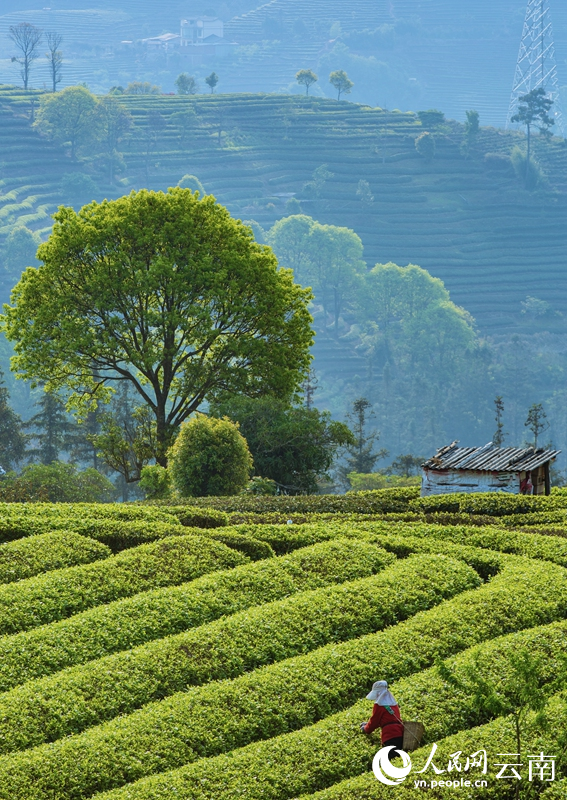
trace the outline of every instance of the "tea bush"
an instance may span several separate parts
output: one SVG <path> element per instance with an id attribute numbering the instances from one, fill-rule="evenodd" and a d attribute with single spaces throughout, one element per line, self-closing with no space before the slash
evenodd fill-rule
<path id="1" fill-rule="evenodd" d="M 267 664 L 305 652 L 328 643 L 360 636 L 393 624 L 460 592 L 480 585 L 480 578 L 470 567 L 453 559 L 425 556 L 414 556 L 374 576 L 304 593 L 225 618 L 196 629 L 71 669 L 65 670 L 51 677 L 29 682 L 0 697 L 0 752 L 29 748 L 46 741 L 53 741 L 133 710 L 141 705 L 195 685 L 235 676 Z M 34 715 L 33 708 L 42 708 L 42 715 Z"/>
<path id="2" fill-rule="evenodd" d="M 266 561 L 211 573 L 181 585 L 139 593 L 131 597 L 88 610 L 56 623 L 9 636 L 0 638 L 0 693 L 31 679 L 51 674 L 66 667 L 92 660 L 210 622 L 224 615 L 230 615 L 254 606 L 272 602 L 300 592 L 371 575 L 395 561 L 395 556 L 370 543 L 338 539 L 298 550 L 291 554 Z"/>
<path id="3" fill-rule="evenodd" d="M 0 586 L 0 635 L 11 634 L 61 619 L 94 606 L 161 586 L 178 584 L 214 570 L 232 567 L 247 562 L 246 557 L 209 538 L 185 535 L 143 545 L 99 562 L 52 571 L 17 583 Z"/>
<path id="4" fill-rule="evenodd" d="M 91 562 L 106 558 L 112 554 L 111 550 L 102 544 L 71 532 L 54 532 L 29 537 L 0 545 L 0 583 L 5 584 L 25 579 L 48 571 Z"/>

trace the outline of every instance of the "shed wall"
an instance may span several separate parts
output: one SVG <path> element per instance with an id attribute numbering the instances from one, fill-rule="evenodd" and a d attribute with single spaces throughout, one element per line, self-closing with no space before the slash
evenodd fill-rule
<path id="1" fill-rule="evenodd" d="M 503 492 L 513 494 L 520 494 L 520 475 L 516 472 L 494 472 L 463 470 L 434 470 L 424 469 L 422 475 L 421 496 L 426 496 L 462 492 L 466 493 L 487 492 Z"/>

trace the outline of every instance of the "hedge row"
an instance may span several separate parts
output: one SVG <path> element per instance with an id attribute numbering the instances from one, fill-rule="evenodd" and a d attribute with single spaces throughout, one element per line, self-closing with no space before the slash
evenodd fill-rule
<path id="1" fill-rule="evenodd" d="M 256 537 L 248 536 L 236 531 L 228 527 L 218 532 L 216 530 L 207 532 L 207 536 L 226 545 L 231 548 L 237 550 L 247 556 L 253 561 L 261 560 L 272 557 L 276 554 L 270 544 Z"/>
<path id="2" fill-rule="evenodd" d="M 567 496 L 559 494 L 544 496 L 514 495 L 505 493 L 456 493 L 426 497 L 413 498 L 409 504 L 410 509 L 426 513 L 443 512 L 477 514 L 500 517 L 515 514 L 528 514 L 536 512 L 553 511 L 563 508 L 567 508 Z"/>
<path id="3" fill-rule="evenodd" d="M 59 670 L 186 630 L 257 605 L 274 601 L 304 591 L 360 578 L 376 573 L 395 560 L 395 556 L 369 543 L 339 539 L 299 550 L 293 554 L 210 574 L 181 585 L 146 592 L 87 611 L 56 623 L 0 639 L 0 693 L 29 680 L 51 674 Z"/>
<path id="4" fill-rule="evenodd" d="M 29 682 L 0 696 L 0 751 L 4 753 L 60 739 L 192 686 L 233 677 L 270 663 L 308 652 L 328 643 L 351 639 L 393 624 L 458 593 L 479 585 L 480 580 L 476 572 L 462 562 L 447 558 L 416 556 L 388 568 L 378 575 L 307 592 L 222 619 L 200 628 L 58 673 L 51 677 Z"/>
<path id="5" fill-rule="evenodd" d="M 61 504 L 57 507 L 47 504 L 31 504 L 22 508 L 19 504 L 0 504 L 0 541 L 5 542 L 56 530 L 72 531 L 102 542 L 116 551 L 183 532 L 184 528 L 191 527 L 195 529 L 216 528 L 227 524 L 228 516 L 212 509 L 187 508 L 170 512 L 160 508 L 137 506 L 126 506 L 122 509 L 107 504 L 91 505 Z M 1 506 L 8 506 L 7 514 L 2 514 Z M 9 508 L 17 505 L 16 509 Z"/>
<path id="6" fill-rule="evenodd" d="M 368 538 L 369 535 L 405 535 L 413 537 L 430 537 L 513 554 L 552 561 L 561 565 L 567 566 L 567 542 L 557 537 L 508 530 L 500 526 L 484 527 L 451 525 L 447 526 L 419 523 L 400 523 L 395 525 L 382 521 L 373 521 L 344 524 L 338 520 L 336 522 L 298 525 L 249 525 L 235 526 L 236 530 L 248 536 L 256 537 L 269 543 L 276 553 L 285 553 L 321 541 L 327 541 L 337 537 Z"/>
<path id="7" fill-rule="evenodd" d="M 268 512 L 291 513 L 341 513 L 375 514 L 407 511 L 411 500 L 419 497 L 419 487 L 404 487 L 400 488 L 358 492 L 350 492 L 344 495 L 340 495 L 256 496 L 239 495 L 228 497 L 191 498 L 190 503 L 197 507 L 208 507 L 227 512 L 244 512 L 263 513 Z M 156 507 L 168 508 L 167 501 L 163 501 Z"/>
<path id="8" fill-rule="evenodd" d="M 464 593 L 383 632 L 338 645 L 330 645 L 305 656 L 288 660 L 226 684 L 220 683 L 180 694 L 82 735 L 0 759 L 0 797 L 12 800 L 80 800 L 95 791 L 118 786 L 124 787 L 104 796 L 105 800 L 137 800 L 184 797 L 194 800 L 242 800 L 284 800 L 367 770 L 377 744 L 359 733 L 358 723 L 369 714 L 368 701 L 334 718 L 326 715 L 363 694 L 376 677 L 387 676 L 390 681 L 428 667 L 437 661 L 485 639 L 567 617 L 567 598 L 563 592 L 566 576 L 564 568 L 508 557 L 504 571 L 481 588 Z M 320 717 L 328 717 L 318 724 L 259 743 L 253 741 L 307 724 Z M 196 763 L 125 786 L 130 781 L 200 758 Z M 244 745 L 247 736 L 253 743 L 214 758 L 203 757 Z M 221 715 L 216 703 L 223 700 Z"/>
<path id="9" fill-rule="evenodd" d="M 486 724 L 459 732 L 440 741 L 434 762 L 440 768 L 445 770 L 444 774 L 436 775 L 430 766 L 425 775 L 414 774 L 425 765 L 431 752 L 431 745 L 423 747 L 411 754 L 412 762 L 415 766 L 406 781 L 395 788 L 395 797 L 401 800 L 413 800 L 425 793 L 427 797 L 448 799 L 461 796 L 486 800 L 510 800 L 515 791 L 515 781 L 495 778 L 499 768 L 494 764 L 503 761 L 499 753 L 515 753 L 517 749 L 513 727 L 510 718 L 500 717 Z M 522 736 L 523 761 L 520 770 L 523 797 L 541 797 L 547 800 L 563 800 L 567 795 L 567 779 L 541 783 L 537 778 L 529 782 L 526 755 L 542 753 L 557 757 L 559 769 L 564 768 L 558 748 L 557 734 L 567 728 L 567 706 L 564 693 L 551 698 L 546 708 L 548 727 L 543 729 L 531 713 L 527 719 Z M 392 787 L 378 782 L 370 770 L 370 759 L 356 777 L 340 781 L 327 788 L 302 794 L 298 800 L 392 800 Z M 475 769 L 463 774 L 446 772 L 450 755 L 457 753 L 462 754 L 461 763 L 465 763 L 467 755 L 478 751 L 485 748 L 488 758 L 488 771 L 486 775 Z M 472 781 L 486 780 L 488 785 L 482 788 L 478 787 L 462 788 L 456 794 L 454 786 L 439 786 L 429 789 L 415 788 L 414 780 L 460 781 L 461 777 Z M 143 793 L 128 793 L 128 786 L 122 790 L 96 795 L 96 800 L 121 800 L 148 797 Z M 282 800 L 286 795 L 265 794 L 266 798 Z M 323 778 L 318 780 L 319 786 L 331 783 Z M 157 800 L 166 796 L 155 792 L 153 796 Z M 252 800 L 256 795 L 248 795 Z"/>
<path id="10" fill-rule="evenodd" d="M 34 536 L 0 545 L 0 583 L 5 584 L 25 579 L 52 570 L 88 563 L 111 556 L 111 550 L 103 544 L 70 532 L 53 532 Z"/>
<path id="11" fill-rule="evenodd" d="M 54 571 L 12 584 L 0 586 L 0 635 L 12 634 L 65 618 L 89 608 L 158 587 L 178 584 L 215 570 L 230 568 L 246 562 L 246 557 L 207 537 L 185 535 L 168 538 L 132 549 L 98 562 Z"/>

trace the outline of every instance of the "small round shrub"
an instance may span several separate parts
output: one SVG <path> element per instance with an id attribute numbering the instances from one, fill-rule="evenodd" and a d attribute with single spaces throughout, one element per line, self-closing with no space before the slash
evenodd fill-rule
<path id="1" fill-rule="evenodd" d="M 169 453 L 169 468 L 174 486 L 181 496 L 216 496 L 235 495 L 247 486 L 253 464 L 251 455 L 246 441 L 239 431 L 238 423 L 234 423 L 227 418 L 217 419 L 197 413 L 192 419 L 182 425 L 178 436 Z"/>
<path id="2" fill-rule="evenodd" d="M 167 469 L 158 465 L 148 465 L 143 468 L 141 472 L 141 477 L 139 482 L 139 486 L 145 494 L 145 499 L 165 499 L 169 497 L 171 486 L 171 478 Z"/>

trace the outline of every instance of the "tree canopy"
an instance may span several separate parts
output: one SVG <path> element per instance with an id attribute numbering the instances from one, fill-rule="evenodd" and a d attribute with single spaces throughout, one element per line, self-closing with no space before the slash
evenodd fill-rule
<path id="1" fill-rule="evenodd" d="M 332 420 L 329 412 L 324 412 L 304 406 L 291 406 L 283 401 L 271 397 L 257 398 L 234 397 L 213 411 L 220 415 L 224 414 L 240 424 L 240 430 L 247 440 L 254 462 L 255 476 L 274 480 L 281 491 L 290 494 L 316 492 L 318 480 L 325 477 L 332 465 L 339 447 L 349 444 L 354 445 L 354 439 L 346 424 Z"/>
<path id="2" fill-rule="evenodd" d="M 318 77 L 312 70 L 308 69 L 300 69 L 296 74 L 296 81 L 301 85 L 305 85 L 306 95 L 310 94 L 309 93 L 309 89 L 311 85 L 318 81 Z"/>
<path id="3" fill-rule="evenodd" d="M 315 291 L 317 301 L 322 304 L 326 320 L 328 314 L 332 315 L 335 330 L 337 334 L 340 314 L 356 299 L 362 275 L 366 272 L 366 265 L 363 259 L 363 247 L 360 238 L 351 229 L 330 225 L 322 225 L 305 215 L 293 215 L 277 222 L 271 230 L 269 240 L 278 256 L 286 266 L 293 268 L 299 280 L 303 283 L 311 283 Z"/>
<path id="4" fill-rule="evenodd" d="M 189 190 L 175 187 L 166 193 L 143 190 L 112 201 L 94 202 L 77 212 L 63 206 L 56 214 L 52 235 L 38 250 L 39 268 L 27 268 L 12 294 L 12 305 L 1 318 L 2 329 L 15 345 L 13 367 L 21 377 L 44 383 L 47 391 L 70 393 L 69 407 L 85 412 L 99 401 L 107 401 L 117 383 L 128 380 L 156 417 L 156 458 L 163 466 L 177 427 L 206 401 L 228 394 L 291 396 L 298 388 L 309 365 L 312 340 L 311 318 L 307 308 L 312 292 L 294 283 L 291 271 L 279 268 L 272 250 L 253 241 L 252 232 L 210 196 L 200 199 Z"/>
<path id="5" fill-rule="evenodd" d="M 349 94 L 353 88 L 354 84 L 348 77 L 347 73 L 343 70 L 337 70 L 330 73 L 329 81 L 338 92 L 337 99 L 340 100 L 341 94 Z"/>
<path id="6" fill-rule="evenodd" d="M 76 158 L 77 150 L 95 138 L 95 128 L 94 111 L 97 105 L 97 99 L 88 89 L 82 86 L 72 86 L 64 89 L 61 92 L 42 96 L 40 100 L 40 106 L 34 126 L 46 135 L 64 145 L 69 145 L 72 159 Z"/>

